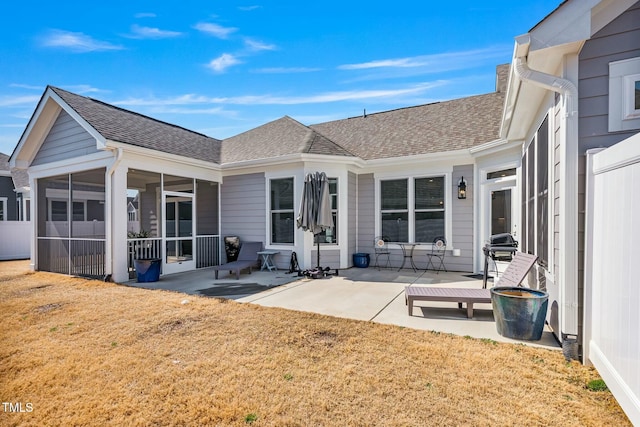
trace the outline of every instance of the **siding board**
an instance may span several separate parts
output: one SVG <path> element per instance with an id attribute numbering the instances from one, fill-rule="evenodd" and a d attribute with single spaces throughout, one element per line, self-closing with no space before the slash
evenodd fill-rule
<path id="1" fill-rule="evenodd" d="M 38 165 L 82 156 L 98 152 L 96 145 L 96 140 L 86 131 L 69 115 L 65 111 L 61 111 L 59 115 L 35 157 L 31 165 Z"/>

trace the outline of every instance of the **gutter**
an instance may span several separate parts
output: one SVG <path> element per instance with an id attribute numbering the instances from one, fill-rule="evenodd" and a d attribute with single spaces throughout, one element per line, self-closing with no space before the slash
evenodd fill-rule
<path id="1" fill-rule="evenodd" d="M 105 276 L 104 278 L 106 282 L 113 273 L 112 263 L 113 257 L 113 240 L 112 231 L 113 227 L 112 222 L 113 218 L 112 205 L 112 177 L 114 172 L 122 160 L 123 154 L 123 148 L 118 148 L 114 149 L 108 149 L 115 153 L 115 158 L 113 162 L 106 172 L 105 181 Z"/>
<path id="2" fill-rule="evenodd" d="M 516 39 L 516 48 L 514 54 L 514 73 L 524 83 L 528 83 L 561 94 L 565 100 L 564 110 L 565 114 L 561 118 L 564 123 L 565 132 L 561 135 L 564 139 L 562 146 L 560 169 L 561 184 L 559 188 L 560 211 L 561 215 L 559 227 L 560 238 L 558 251 L 559 255 L 558 264 L 559 268 L 558 281 L 560 301 L 562 305 L 559 310 L 561 331 L 557 331 L 561 337 L 564 349 L 566 344 L 577 344 L 579 311 L 578 284 L 578 127 L 578 90 L 572 82 L 563 78 L 531 69 L 527 62 L 531 36 L 527 34 Z"/>

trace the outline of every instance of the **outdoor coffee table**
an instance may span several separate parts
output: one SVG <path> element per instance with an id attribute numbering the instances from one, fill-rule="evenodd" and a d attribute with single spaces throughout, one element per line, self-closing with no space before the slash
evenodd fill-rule
<path id="1" fill-rule="evenodd" d="M 279 253 L 279 251 L 267 250 L 263 251 L 260 251 L 256 253 L 261 256 L 262 260 L 261 271 L 266 268 L 270 271 L 277 270 L 277 266 L 273 260 L 273 256 Z"/>

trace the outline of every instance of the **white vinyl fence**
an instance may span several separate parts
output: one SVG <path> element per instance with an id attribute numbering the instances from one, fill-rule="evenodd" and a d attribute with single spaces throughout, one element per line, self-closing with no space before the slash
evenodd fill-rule
<path id="1" fill-rule="evenodd" d="M 0 221 L 0 260 L 7 260 L 26 259 L 30 258 L 31 223 L 27 221 Z"/>
<path id="2" fill-rule="evenodd" d="M 585 340 L 584 344 L 585 359 L 594 365 L 634 425 L 640 425 L 640 342 L 640 268 L 636 268 L 640 263 L 640 133 L 605 150 L 587 153 L 586 213 L 585 236 L 585 307 L 584 314 Z"/>

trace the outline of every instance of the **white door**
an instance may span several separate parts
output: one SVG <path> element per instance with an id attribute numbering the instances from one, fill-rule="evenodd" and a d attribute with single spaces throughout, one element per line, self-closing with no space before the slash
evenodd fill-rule
<path id="1" fill-rule="evenodd" d="M 170 192 L 164 192 L 164 199 L 164 273 L 167 274 L 191 270 L 195 269 L 195 251 L 194 237 L 195 239 L 194 207 L 193 194 L 188 193 Z"/>

